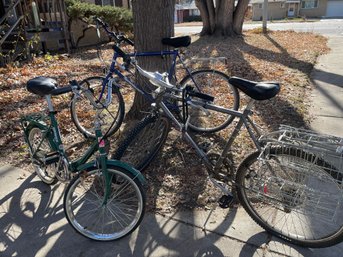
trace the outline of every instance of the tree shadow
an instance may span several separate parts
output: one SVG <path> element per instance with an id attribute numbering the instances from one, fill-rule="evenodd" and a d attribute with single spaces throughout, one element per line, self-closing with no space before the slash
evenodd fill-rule
<path id="1" fill-rule="evenodd" d="M 263 123 L 268 125 L 268 130 L 273 131 L 277 130 L 281 124 L 287 125 L 300 128 L 309 129 L 309 127 L 304 119 L 304 113 L 300 113 L 294 106 L 286 100 L 279 97 L 276 97 L 271 100 L 263 101 L 255 101 L 254 108 L 257 117 L 262 119 Z"/>
<path id="2" fill-rule="evenodd" d="M 314 68 L 312 72 L 312 84 L 316 84 L 315 81 L 320 81 L 334 85 L 341 88 L 343 87 L 343 76 L 339 74 L 322 70 L 320 69 Z"/>
<path id="3" fill-rule="evenodd" d="M 35 256 L 48 242 L 49 238 L 59 233 L 60 229 L 52 231 L 50 225 L 55 222 L 63 218 L 63 214 L 60 210 L 61 207 L 52 202 L 53 197 L 60 194 L 57 187 L 51 188 L 40 181 L 35 180 L 35 175 L 31 174 L 14 190 L 3 197 L 0 202 L 0 222 L 1 232 L 0 236 L 2 244 L 0 248 L 2 256 Z M 26 247 L 28 242 L 30 242 L 30 247 Z M 59 201 L 59 196 L 57 196 L 57 201 Z"/>
<path id="4" fill-rule="evenodd" d="M 254 235 L 249 238 L 243 248 L 242 248 L 239 256 L 242 257 L 263 256 L 269 255 L 284 256 L 308 256 L 319 257 L 323 256 L 328 257 L 334 257 L 339 255 L 342 250 L 343 244 L 336 245 L 328 248 L 306 248 L 294 245 L 274 236 L 268 235 L 267 239 L 261 235 L 267 232 L 261 232 Z"/>
<path id="5" fill-rule="evenodd" d="M 314 70 L 315 74 L 321 73 L 321 75 L 316 75 L 311 79 L 311 83 L 316 86 L 316 90 L 318 91 L 320 95 L 324 96 L 334 107 L 342 112 L 343 112 L 343 105 L 341 101 L 340 103 L 338 99 L 333 96 L 335 94 L 335 90 L 331 90 L 330 85 L 338 86 L 336 87 L 341 88 L 343 88 L 343 76 L 337 74 L 329 73 L 329 72 Z M 328 83 L 329 85 L 322 84 L 321 82 Z"/>
<path id="6" fill-rule="evenodd" d="M 260 60 L 267 61 L 270 65 L 266 67 L 266 70 L 273 68 L 270 63 L 275 63 L 283 65 L 292 69 L 295 69 L 307 74 L 309 76 L 314 64 L 293 57 L 284 47 L 272 37 L 273 33 L 263 34 L 263 36 L 275 46 L 276 50 L 265 49 L 265 46 L 258 47 L 253 45 L 246 40 L 244 36 L 240 37 L 228 38 L 202 37 L 193 42 L 189 50 L 191 52 L 190 56 L 199 57 L 215 57 L 215 56 L 227 58 L 227 69 L 232 75 L 258 81 L 262 79 L 262 75 L 253 69 L 245 55 L 248 54 Z"/>
<path id="7" fill-rule="evenodd" d="M 69 225 L 64 217 L 62 201 L 65 187 L 62 183 L 50 187 L 37 180 L 34 174 L 30 174 L 24 181 L 14 181 L 7 193 L 2 193 L 3 197 L 0 201 L 0 237 L 1 241 L 0 246 L 1 256 L 6 257 L 17 255 L 29 257 L 38 256 L 111 256 L 165 256 L 171 254 L 177 256 L 225 256 L 215 244 L 221 237 L 214 233 L 203 231 L 197 226 L 192 226 L 191 223 L 194 219 L 192 211 L 166 217 L 147 213 L 142 223 L 134 233 L 118 241 L 109 243 L 92 241 L 76 233 Z M 234 209 L 228 219 L 223 222 L 219 222 L 217 229 L 226 230 L 230 225 L 235 215 Z M 0 173 L 7 176 L 9 181 L 17 176 L 17 170 L 8 169 Z M 182 222 L 186 218 L 189 224 Z"/>

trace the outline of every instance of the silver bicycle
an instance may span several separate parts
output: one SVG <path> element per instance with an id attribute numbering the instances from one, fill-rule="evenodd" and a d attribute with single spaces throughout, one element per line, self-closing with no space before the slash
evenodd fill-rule
<path id="1" fill-rule="evenodd" d="M 281 86 L 277 83 L 255 82 L 235 77 L 229 79 L 230 84 L 237 88 L 252 99 L 243 112 L 233 110 L 214 105 L 212 96 L 197 92 L 190 87 L 186 87 L 181 91 L 167 81 L 165 75 L 146 71 L 135 64 L 138 72 L 149 79 L 157 88 L 154 92 L 155 101 L 152 105 L 151 112 L 131 132 L 113 155 L 114 159 L 120 159 L 141 170 L 145 169 L 154 158 L 166 140 L 171 124 L 182 134 L 182 138 L 193 147 L 207 168 L 209 179 L 224 192 L 219 201 L 222 208 L 229 207 L 233 199 L 232 188 L 236 189 L 238 198 L 243 207 L 256 223 L 272 234 L 295 244 L 308 247 L 325 247 L 333 245 L 343 240 L 343 198 L 342 183 L 343 159 L 342 154 L 343 142 L 341 138 L 317 134 L 310 131 L 283 126 L 277 131 L 263 136 L 250 117 L 254 101 L 258 101 L 270 99 L 278 94 Z M 188 106 L 205 112 L 209 110 L 234 116 L 238 121 L 222 152 L 213 158 L 196 143 L 189 132 Z M 234 179 L 230 179 L 223 165 L 233 143 L 244 124 L 257 150 L 242 161 L 234 175 Z M 183 120 L 179 121 L 161 100 L 165 97 L 175 98 L 183 103 Z"/>

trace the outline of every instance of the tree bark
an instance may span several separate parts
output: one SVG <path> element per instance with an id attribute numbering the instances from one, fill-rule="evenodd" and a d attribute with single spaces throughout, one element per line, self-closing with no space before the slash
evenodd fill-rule
<path id="1" fill-rule="evenodd" d="M 175 0 L 132 0 L 132 6 L 134 22 L 134 35 L 135 51 L 140 52 L 155 51 L 159 51 L 168 49 L 167 46 L 161 44 L 161 39 L 165 37 L 170 37 L 174 35 L 174 12 Z M 162 58 L 160 57 L 140 57 L 137 59 L 140 66 L 149 71 L 158 71 L 163 72 L 167 70 L 171 63 L 171 58 L 166 57 Z M 147 109 L 150 105 L 143 96 L 136 92 L 133 105 L 128 114 L 128 118 L 140 118 L 141 112 Z M 151 85 L 143 78 L 136 73 L 136 83 L 148 90 L 151 90 Z"/>
<path id="2" fill-rule="evenodd" d="M 247 8 L 249 0 L 239 0 L 236 9 L 234 5 L 235 0 L 196 0 L 196 5 L 200 11 L 203 23 L 203 28 L 200 34 L 202 36 L 206 35 L 227 36 L 232 36 L 238 34 L 242 34 L 242 24 L 243 26 L 245 12 Z"/>
<path id="3" fill-rule="evenodd" d="M 217 1 L 216 10 L 216 20 L 215 35 L 221 36 L 225 36 L 224 37 L 233 35 L 232 23 L 233 17 L 234 4 L 234 0 L 219 0 Z"/>
<path id="4" fill-rule="evenodd" d="M 200 16 L 202 17 L 203 25 L 202 31 L 201 31 L 200 35 L 210 35 L 214 33 L 215 27 L 215 9 L 213 0 L 195 0 L 195 3 L 200 12 Z"/>
<path id="5" fill-rule="evenodd" d="M 248 6 L 249 0 L 239 0 L 239 1 L 234 12 L 233 23 L 233 30 L 235 33 L 236 34 L 241 35 L 242 33 L 243 24 L 246 11 Z"/>

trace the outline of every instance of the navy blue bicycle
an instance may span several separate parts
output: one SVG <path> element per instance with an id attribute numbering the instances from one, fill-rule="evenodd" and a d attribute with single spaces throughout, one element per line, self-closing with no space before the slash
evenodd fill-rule
<path id="1" fill-rule="evenodd" d="M 239 95 L 238 90 L 229 83 L 229 77 L 225 74 L 217 70 L 211 69 L 204 69 L 192 71 L 187 66 L 178 48 L 190 46 L 191 38 L 187 36 L 168 38 L 163 38 L 162 43 L 167 46 L 173 47 L 175 49 L 150 52 L 140 52 L 126 53 L 120 48 L 123 44 L 134 46 L 133 42 L 123 35 L 111 31 L 106 23 L 97 18 L 97 31 L 101 26 L 110 37 L 115 40 L 113 59 L 106 77 L 91 77 L 86 79 L 80 83 L 80 90 L 73 97 L 71 104 L 71 113 L 72 119 L 78 129 L 84 136 L 93 138 L 95 135 L 90 120 L 92 120 L 96 112 L 91 100 L 95 100 L 101 110 L 100 118 L 103 132 L 109 135 L 114 134 L 119 128 L 123 120 L 125 113 L 125 105 L 121 89 L 123 84 L 127 84 L 140 93 L 149 101 L 153 100 L 149 92 L 140 85 L 136 84 L 132 78 L 134 71 L 130 70 L 130 58 L 145 56 L 171 56 L 172 63 L 166 74 L 171 81 L 173 79 L 180 88 L 190 85 L 197 91 L 215 96 L 215 103 L 230 109 L 238 110 L 239 104 Z M 228 126 L 233 121 L 233 116 L 228 114 L 219 114 L 203 108 L 189 106 L 189 127 L 197 132 L 216 132 Z M 176 75 L 178 61 L 186 73 L 182 79 L 177 80 Z M 169 103 L 168 106 L 171 110 L 178 110 L 179 102 L 174 101 L 173 104 Z M 127 58 L 120 63 L 118 60 L 124 56 Z M 179 112 L 181 117 L 183 112 Z"/>

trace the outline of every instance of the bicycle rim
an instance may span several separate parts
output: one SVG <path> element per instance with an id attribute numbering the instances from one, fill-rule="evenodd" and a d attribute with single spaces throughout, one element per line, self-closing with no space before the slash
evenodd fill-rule
<path id="1" fill-rule="evenodd" d="M 108 168 L 108 173 L 113 176 L 110 190 L 111 192 L 106 204 L 104 204 L 104 197 L 106 188 L 105 183 L 105 178 L 100 170 L 96 169 L 82 173 L 75 177 L 69 185 L 66 191 L 64 199 L 64 210 L 68 221 L 76 231 L 88 238 L 99 241 L 110 241 L 119 239 L 127 235 L 137 228 L 141 221 L 144 215 L 145 203 L 145 195 L 142 186 L 139 181 L 117 167 Z"/>
<path id="2" fill-rule="evenodd" d="M 223 73 L 215 70 L 198 70 L 185 77 L 180 83 L 182 87 L 189 85 L 194 87 L 194 90 L 211 95 L 215 97 L 214 102 L 215 105 L 221 106 L 229 109 L 238 110 L 239 104 L 239 94 L 237 89 L 229 83 L 229 77 Z M 203 109 L 195 108 L 189 105 L 189 117 L 190 115 L 189 127 L 193 130 L 199 132 L 216 132 L 228 126 L 234 118 L 232 115 L 212 110 L 208 110 L 204 111 Z"/>
<path id="3" fill-rule="evenodd" d="M 93 106 L 90 101 L 85 94 L 85 90 L 88 90 L 93 95 L 93 100 L 97 101 L 101 93 L 102 85 L 104 78 L 100 77 L 92 77 L 86 79 L 80 83 L 81 88 L 80 95 L 74 95 L 70 106 L 72 119 L 77 128 L 81 133 L 87 137 L 95 138 L 94 123 L 95 116 L 96 114 L 96 110 Z M 123 99 L 121 94 L 119 90 L 113 89 L 112 96 L 112 100 L 110 105 L 106 107 L 103 107 L 100 114 L 101 128 L 103 134 L 107 133 L 108 137 L 113 134 L 119 129 L 124 117 L 124 110 L 125 108 Z M 101 103 L 105 103 L 107 92 L 107 86 L 102 97 Z"/>
<path id="4" fill-rule="evenodd" d="M 36 152 L 36 155 L 40 155 L 42 158 L 40 161 L 38 156 L 37 156 L 33 158 L 37 160 L 33 162 L 33 164 L 36 173 L 43 182 L 47 184 L 53 184 L 56 180 L 56 173 L 58 166 L 57 162 L 52 164 L 46 165 L 39 162 L 43 162 L 43 159 L 47 153 L 53 152 L 48 141 L 46 137 L 42 143 L 42 139 L 43 135 L 41 130 L 37 127 L 33 127 L 29 132 L 28 137 L 29 144 L 31 145 L 32 149 L 32 150 Z M 37 151 L 38 146 L 39 150 Z"/>
<path id="5" fill-rule="evenodd" d="M 271 158 L 266 161 L 258 160 L 259 153 L 255 153 L 246 158 L 239 167 L 237 174 L 237 188 L 238 196 L 244 208 L 253 219 L 261 226 L 272 234 L 299 245 L 309 247 L 325 247 L 333 245 L 339 242 L 343 239 L 343 197 L 341 184 L 335 180 L 337 173 L 329 173 L 324 164 L 320 169 L 314 162 L 318 163 L 314 155 L 305 155 L 296 151 L 288 151 L 288 154 L 281 154 L 273 155 L 276 151 L 271 148 Z"/>

